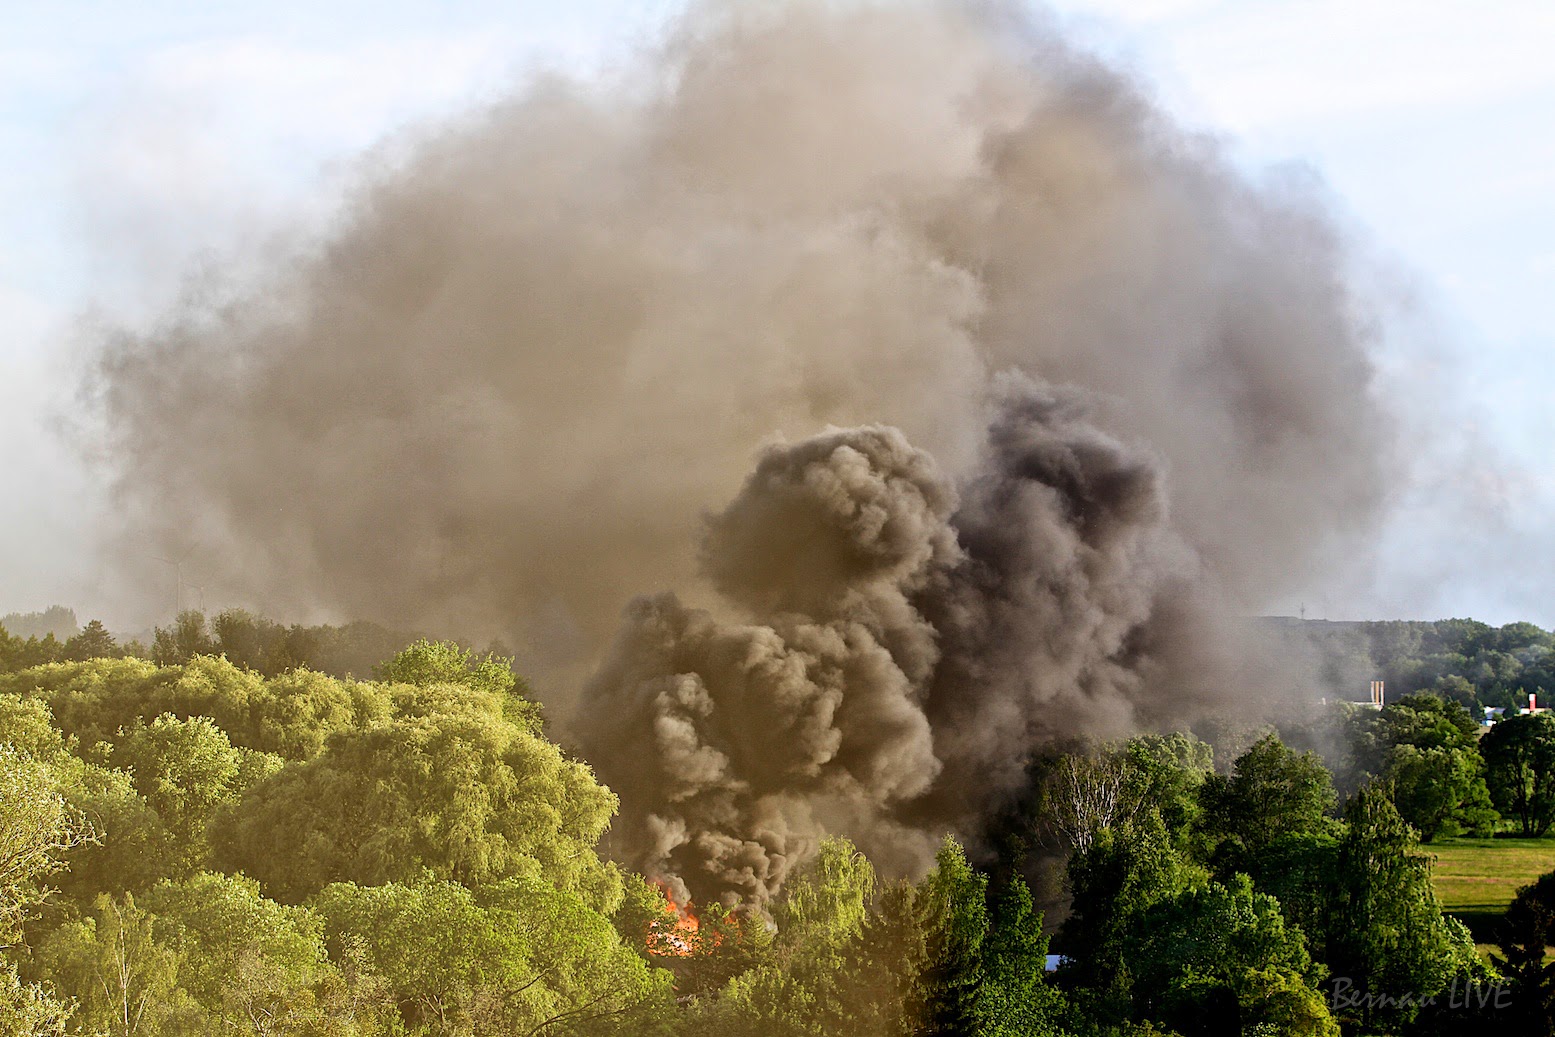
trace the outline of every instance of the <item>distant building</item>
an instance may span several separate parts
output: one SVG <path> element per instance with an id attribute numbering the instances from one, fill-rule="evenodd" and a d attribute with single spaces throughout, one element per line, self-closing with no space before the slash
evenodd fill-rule
<path id="1" fill-rule="evenodd" d="M 1380 680 L 1370 681 L 1370 695 L 1369 700 L 1357 701 L 1351 701 L 1346 704 L 1361 708 L 1366 708 L 1376 710 L 1382 710 L 1384 703 L 1384 682 Z"/>
<path id="2" fill-rule="evenodd" d="M 1358 708 L 1382 710 L 1384 702 L 1384 681 L 1371 681 L 1370 692 L 1370 698 L 1366 700 L 1339 700 L 1338 705 Z M 1325 696 L 1320 700 L 1323 706 L 1329 706 L 1329 699 Z"/>

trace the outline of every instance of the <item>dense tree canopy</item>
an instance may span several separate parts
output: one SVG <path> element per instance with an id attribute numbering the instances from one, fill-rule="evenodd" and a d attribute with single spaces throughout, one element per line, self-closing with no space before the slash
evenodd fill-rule
<path id="1" fill-rule="evenodd" d="M 7 759 L 0 806 L 14 851 L 3 866 L 5 917 L 33 951 L 0 975 L 0 990 L 17 1032 L 331 1034 L 427 1033 L 633 1032 L 626 1021 L 654 1017 L 668 1005 L 670 976 L 622 940 L 609 918 L 623 903 L 623 877 L 594 851 L 615 804 L 590 771 L 541 735 L 538 715 L 504 662 L 443 643 L 419 642 L 381 663 L 386 680 L 360 683 L 299 669 L 269 679 L 224 659 L 199 656 L 168 666 L 130 657 L 47 663 L 0 676 L 0 751 Z M 405 942 L 450 896 L 501 937 L 454 1025 L 423 1014 L 406 977 L 436 961 L 436 945 Z M 60 883 L 57 909 L 44 916 L 27 910 L 47 893 L 40 879 L 52 872 Z M 462 924 L 424 938 L 458 943 L 466 935 Z M 410 915 L 372 905 L 384 899 L 412 904 Z"/>
<path id="2" fill-rule="evenodd" d="M 1456 835 L 1467 833 L 1487 835 L 1497 818 L 1485 779 L 1486 767 L 1478 746 L 1479 724 L 1462 704 L 1437 694 L 1416 693 L 1388 704 L 1378 712 L 1355 711 L 1346 718 L 1353 781 L 1358 784 L 1377 776 L 1389 781 L 1395 806 L 1427 843 L 1439 834 Z"/>
<path id="3" fill-rule="evenodd" d="M 615 797 L 593 779 L 592 771 L 508 716 L 499 694 L 451 684 L 418 685 L 381 685 L 386 714 L 368 727 L 335 732 L 318 756 L 283 767 L 256 784 L 244 798 L 242 811 L 214 833 L 218 861 L 259 878 L 274 895 L 295 902 L 333 882 L 413 881 L 421 873 L 474 885 L 516 876 L 537 863 L 608 913 L 619 900 L 619 878 L 592 851 L 615 809 Z M 284 856 L 273 852 L 277 841 L 294 849 Z"/>
<path id="4" fill-rule="evenodd" d="M 1281 1034 L 1337 1037 L 1338 1029 L 1317 989 L 1326 972 L 1309 957 L 1301 930 L 1286 924 L 1276 898 L 1254 891 L 1247 876 L 1237 875 L 1229 887 L 1214 883 L 1191 887 L 1153 905 L 1141 916 L 1139 938 L 1131 960 L 1135 976 L 1134 996 L 1144 1017 L 1160 1020 L 1180 1032 L 1233 1037 L 1264 1027 Z"/>
<path id="5" fill-rule="evenodd" d="M 993 1037 L 1397 1033 L 1443 1021 L 1418 999 L 1485 972 L 1463 927 L 1441 915 L 1419 840 L 1489 824 L 1486 778 L 1507 815 L 1539 831 L 1552 781 L 1546 717 L 1511 720 L 1485 735 L 1449 696 L 1415 695 L 1342 722 L 1348 796 L 1342 804 L 1323 761 L 1267 733 L 1217 770 L 1210 745 L 1182 732 L 1054 751 L 1033 767 L 1033 793 L 993 845 L 945 840 L 925 875 L 884 875 L 846 839 L 824 840 L 766 904 L 674 904 L 655 880 L 614 866 L 599 851 L 617 801 L 588 768 L 548 738 L 537 707 L 502 655 L 424 639 L 360 665 L 361 680 L 289 662 L 302 634 L 243 613 L 223 613 L 211 624 L 192 614 L 162 633 L 155 659 L 124 652 L 98 623 L 62 641 L 0 637 L 0 1032 L 34 1035 L 341 1037 L 665 1037 L 709 1033 L 756 1037 Z M 1501 962 L 1531 1020 L 1551 1004 L 1539 957 L 1552 913 L 1543 884 L 1524 892 L 1509 919 Z M 1532 653 L 1543 632 L 1462 628 L 1481 653 Z M 1426 651 L 1441 633 L 1397 628 L 1399 651 Z M 1062 915 L 1052 945 L 1067 961 L 1049 975 L 1044 911 Z"/>
<path id="6" fill-rule="evenodd" d="M 1209 775 L 1201 794 L 1203 829 L 1217 845 L 1217 853 L 1234 860 L 1261 855 L 1282 839 L 1312 835 L 1328 828 L 1328 816 L 1337 800 L 1328 771 L 1314 753 L 1298 753 L 1285 746 L 1275 734 L 1268 733 L 1236 759 L 1231 775 Z"/>
<path id="7" fill-rule="evenodd" d="M 1422 998 L 1442 989 L 1455 974 L 1470 967 L 1474 960 L 1473 940 L 1461 922 L 1443 917 L 1430 876 L 1430 858 L 1418 852 L 1417 836 L 1393 806 L 1386 788 L 1371 784 L 1359 791 L 1345 807 L 1346 830 L 1338 845 L 1330 929 L 1326 934 L 1327 960 L 1335 975 L 1350 980 L 1362 994 L 1384 991 L 1407 992 Z M 1361 1014 L 1366 1026 L 1375 1023 L 1379 1009 L 1368 999 Z M 1407 1007 L 1393 1010 L 1407 1015 Z"/>
<path id="8" fill-rule="evenodd" d="M 56 777 L 46 765 L 10 744 L 0 744 L 0 947 L 13 947 L 23 934 L 23 926 L 48 894 L 47 879 L 61 868 L 64 852 L 92 838 L 91 830 L 66 802 Z M 71 1007 L 46 985 L 24 982 L 10 956 L 0 959 L 0 1023 L 4 1023 L 4 1032 L 22 1037 L 61 1034 Z"/>
<path id="9" fill-rule="evenodd" d="M 1497 807 L 1519 823 L 1524 836 L 1543 835 L 1555 821 L 1555 716 L 1548 714 L 1531 714 L 1507 719 L 1493 727 L 1482 740 L 1481 747 L 1486 763 L 1490 793 Z"/>

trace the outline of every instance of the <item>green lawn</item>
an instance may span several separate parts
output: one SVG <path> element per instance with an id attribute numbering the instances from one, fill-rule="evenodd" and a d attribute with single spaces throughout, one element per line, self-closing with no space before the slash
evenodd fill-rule
<path id="1" fill-rule="evenodd" d="M 1555 838 L 1533 839 L 1499 838 L 1442 840 L 1422 847 L 1425 851 L 1437 857 L 1433 875 L 1436 889 L 1444 910 L 1461 919 L 1473 933 L 1483 955 L 1494 941 L 1498 922 L 1519 888 L 1555 869 Z"/>
<path id="2" fill-rule="evenodd" d="M 1437 857 L 1434 873 L 1435 886 L 1444 909 L 1455 914 L 1501 914 L 1520 888 L 1555 868 L 1555 838 L 1535 839 L 1444 839 L 1422 848 Z"/>

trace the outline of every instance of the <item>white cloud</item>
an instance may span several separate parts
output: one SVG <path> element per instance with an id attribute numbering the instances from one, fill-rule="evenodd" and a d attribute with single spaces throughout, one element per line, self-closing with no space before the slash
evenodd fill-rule
<path id="1" fill-rule="evenodd" d="M 1423 2 L 1404 0 L 1268 0 L 1202 8 L 1190 17 L 1153 24 L 1179 73 L 1203 99 L 1214 122 L 1231 129 L 1250 130 L 1284 123 L 1356 118 L 1401 109 L 1469 106 L 1555 86 L 1555 64 L 1549 60 L 1549 42 L 1555 39 L 1555 5 L 1542 0 L 1516 0 L 1489 5 L 1458 0 Z"/>
<path id="2" fill-rule="evenodd" d="M 1163 23 L 1180 22 L 1191 17 L 1201 17 L 1227 5 L 1227 0 L 1056 0 L 1050 6 L 1067 15 L 1104 19 L 1136 28 L 1147 28 Z"/>

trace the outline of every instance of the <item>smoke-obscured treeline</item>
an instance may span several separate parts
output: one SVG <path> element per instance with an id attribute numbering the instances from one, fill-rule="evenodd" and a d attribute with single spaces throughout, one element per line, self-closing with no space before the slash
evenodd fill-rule
<path id="1" fill-rule="evenodd" d="M 1513 622 L 1498 628 L 1470 618 L 1429 621 L 1332 621 L 1271 617 L 1263 622 L 1303 676 L 1311 675 L 1311 697 L 1361 701 L 1371 680 L 1384 680 L 1390 700 L 1424 690 L 1460 703 L 1477 714 L 1481 707 L 1522 708 L 1529 694 L 1555 693 L 1555 635 L 1529 622 Z M 194 609 L 180 614 L 172 623 L 137 636 L 113 636 L 99 620 L 81 626 L 73 609 L 55 604 L 40 612 L 8 614 L 0 618 L 0 667 L 10 670 L 48 662 L 135 655 L 163 664 L 184 662 L 196 655 L 221 655 L 242 666 L 270 676 L 298 666 L 340 677 L 369 676 L 378 664 L 420 634 L 363 621 L 334 625 L 286 624 L 236 608 L 210 615 Z M 499 641 L 484 647 L 484 654 L 511 655 Z"/>
<path id="2" fill-rule="evenodd" d="M 1272 732 L 1219 761 L 1210 745 L 1184 733 L 1047 751 L 1031 781 L 1042 795 L 1006 819 L 998 846 L 973 860 L 950 838 L 916 883 L 880 869 L 843 838 L 827 839 L 763 905 L 673 904 L 663 887 L 604 858 L 598 848 L 618 803 L 587 766 L 553 743 L 507 660 L 424 639 L 383 660 L 362 681 L 294 667 L 267 674 L 205 653 L 159 663 L 127 656 L 35 664 L 15 651 L 44 641 L 7 637 L 0 682 L 0 920 L 6 952 L 0 974 L 0 1026 L 7 1034 L 486 1035 L 1021 1035 L 1470 1034 L 1492 1018 L 1546 1032 L 1549 978 L 1541 970 L 1550 891 L 1530 890 L 1494 933 L 1504 960 L 1486 965 L 1466 928 L 1440 912 L 1420 838 L 1509 825 L 1542 834 L 1555 820 L 1555 720 L 1540 715 L 1506 721 L 1480 740 L 1463 705 L 1427 691 L 1373 712 L 1334 707 L 1287 731 L 1341 749 L 1329 761 L 1289 748 Z M 206 625 L 186 615 L 187 631 L 280 630 L 262 621 Z M 1049 950 L 1066 958 L 1055 973 L 1045 970 Z"/>
<path id="3" fill-rule="evenodd" d="M 198 655 L 221 655 L 237 665 L 270 676 L 299 667 L 339 677 L 371 676 L 376 666 L 416 637 L 415 633 L 391 630 L 376 623 L 359 621 L 338 625 L 285 624 L 238 609 L 227 609 L 211 617 L 198 610 L 183 611 L 167 627 L 157 627 L 141 636 L 116 637 L 97 619 L 80 628 L 72 611 L 56 605 L 40 615 L 66 618 L 41 634 L 35 628 L 11 628 L 9 615 L 0 624 L 0 668 L 11 670 L 50 662 L 133 656 L 164 664 L 183 663 Z M 507 655 L 500 644 L 493 643 L 484 654 Z"/>
<path id="4" fill-rule="evenodd" d="M 76 634 L 79 628 L 74 611 L 63 606 L 55 605 L 38 612 L 25 613 L 15 612 L 0 616 L 0 626 L 14 636 L 22 638 L 45 638 L 51 636 L 57 640 L 63 641 Z"/>

